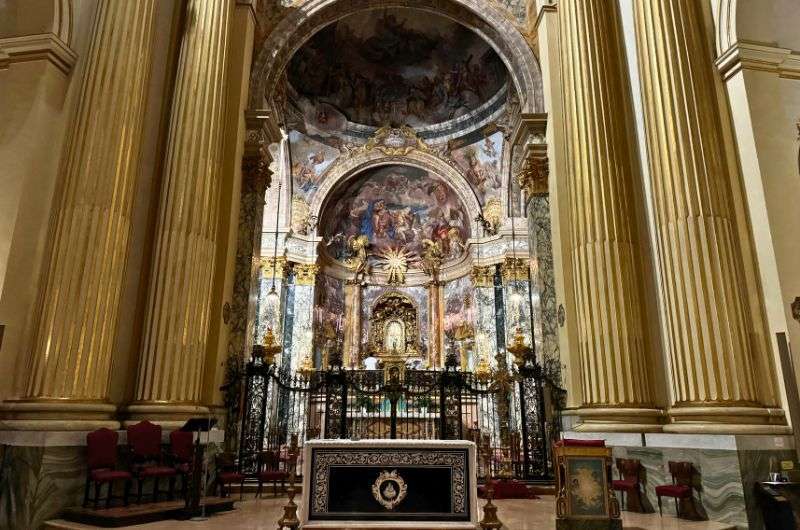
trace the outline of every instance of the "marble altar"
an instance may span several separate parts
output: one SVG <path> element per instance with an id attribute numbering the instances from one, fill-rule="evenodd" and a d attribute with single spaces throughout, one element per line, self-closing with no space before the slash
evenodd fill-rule
<path id="1" fill-rule="evenodd" d="M 431 529 L 438 528 L 472 530 L 478 529 L 478 503 L 476 487 L 476 447 L 472 442 L 459 440 L 380 440 L 310 440 L 304 445 L 303 472 L 303 491 L 310 493 L 301 505 L 300 516 L 302 529 L 340 528 L 381 529 Z"/>

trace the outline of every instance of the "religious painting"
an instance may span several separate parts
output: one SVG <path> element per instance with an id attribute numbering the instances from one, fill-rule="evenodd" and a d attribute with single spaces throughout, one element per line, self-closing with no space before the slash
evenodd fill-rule
<path id="1" fill-rule="evenodd" d="M 307 130 L 323 137 L 344 129 L 346 121 L 377 127 L 389 124 L 422 127 L 467 115 L 487 102 L 505 85 L 507 76 L 504 64 L 493 49 L 474 32 L 447 18 L 430 13 L 400 8 L 389 8 L 350 15 L 322 29 L 298 50 L 288 65 L 288 80 L 297 97 L 295 103 L 303 115 Z"/>
<path id="2" fill-rule="evenodd" d="M 334 258 L 344 263 L 352 259 L 352 241 L 364 237 L 368 240 L 370 261 L 394 251 L 404 255 L 410 268 L 422 268 L 421 256 L 426 245 L 437 244 L 441 250 L 445 261 L 462 257 L 466 250 L 466 242 L 469 236 L 469 217 L 452 188 L 439 178 L 422 169 L 408 166 L 388 165 L 366 171 L 347 185 L 333 200 L 323 216 L 327 251 Z"/>
<path id="3" fill-rule="evenodd" d="M 327 169 L 340 154 L 338 150 L 297 131 L 290 131 L 289 136 L 290 145 L 294 196 L 300 198 L 309 204 L 313 195 L 319 187 L 323 175 Z"/>
<path id="4" fill-rule="evenodd" d="M 606 462 L 604 458 L 591 457 L 583 458 L 570 457 L 566 459 L 566 477 L 570 515 L 574 517 L 604 517 L 607 513 L 607 487 L 605 479 L 605 468 Z"/>
<path id="5" fill-rule="evenodd" d="M 314 321 L 315 319 L 315 330 L 320 334 L 320 338 L 328 339 L 341 340 L 341 333 L 342 321 L 345 313 L 344 294 L 344 285 L 343 281 L 325 274 L 318 274 L 316 279 Z"/>
<path id="6" fill-rule="evenodd" d="M 444 288 L 444 332 L 449 341 L 461 341 L 469 339 L 474 332 L 475 313 L 476 309 L 474 287 L 469 277 L 465 276 L 447 283 Z"/>
<path id="7" fill-rule="evenodd" d="M 481 204 L 485 204 L 490 198 L 499 197 L 502 185 L 501 173 L 503 148 L 503 135 L 500 131 L 485 137 L 474 143 L 451 150 L 451 155 L 463 172 L 478 197 Z"/>

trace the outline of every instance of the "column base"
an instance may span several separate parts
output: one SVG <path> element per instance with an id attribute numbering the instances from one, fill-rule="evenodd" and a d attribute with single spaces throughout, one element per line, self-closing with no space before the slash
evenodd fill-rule
<path id="1" fill-rule="evenodd" d="M 129 426 L 143 420 L 147 420 L 168 429 L 177 429 L 183 426 L 188 419 L 195 417 L 208 417 L 212 415 L 208 407 L 192 404 L 147 402 L 136 402 L 125 408 L 126 415 L 126 419 L 122 422 L 125 427 Z"/>
<path id="2" fill-rule="evenodd" d="M 601 407 L 578 408 L 574 414 L 580 417 L 573 430 L 580 432 L 607 432 L 628 433 L 661 432 L 662 428 L 661 422 L 664 415 L 662 409 L 652 408 L 616 408 L 612 407 L 602 408 Z"/>
<path id="3" fill-rule="evenodd" d="M 89 431 L 101 428 L 106 428 L 114 430 L 120 428 L 120 423 L 114 419 L 117 407 L 111 403 L 64 400 L 7 400 L 0 404 L 0 430 L 43 431 Z"/>
<path id="4" fill-rule="evenodd" d="M 753 407 L 714 407 L 699 406 L 695 407 L 677 407 L 667 410 L 670 422 L 663 426 L 663 432 L 676 433 L 722 434 L 788 434 L 792 432 L 791 427 L 787 425 L 784 411 L 780 409 Z"/>

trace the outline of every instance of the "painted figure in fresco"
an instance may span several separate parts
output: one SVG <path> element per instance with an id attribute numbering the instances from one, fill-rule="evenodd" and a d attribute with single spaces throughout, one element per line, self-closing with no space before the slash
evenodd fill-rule
<path id="1" fill-rule="evenodd" d="M 393 220 L 395 237 L 405 243 L 412 241 L 415 237 L 414 226 L 414 215 L 412 214 L 411 207 L 406 207 L 396 211 Z"/>
<path id="2" fill-rule="evenodd" d="M 324 137 L 335 130 L 341 130 L 347 120 L 373 126 L 406 123 L 415 127 L 437 123 L 463 115 L 480 107 L 502 88 L 506 81 L 505 68 L 496 53 L 481 39 L 465 28 L 446 19 L 411 17 L 401 9 L 385 9 L 380 16 L 360 15 L 349 16 L 324 28 L 295 53 L 287 69 L 287 79 L 298 96 L 297 105 L 302 111 L 307 128 Z"/>
<path id="3" fill-rule="evenodd" d="M 423 239 L 438 245 L 445 260 L 459 258 L 465 251 L 464 241 L 468 235 L 467 217 L 453 190 L 443 183 L 433 179 L 424 170 L 403 166 L 385 166 L 368 172 L 362 177 L 351 182 L 347 188 L 341 192 L 340 200 L 334 202 L 329 216 L 331 233 L 336 234 L 329 245 L 337 259 L 342 260 L 351 257 L 354 252 L 347 246 L 350 238 L 362 235 L 368 239 L 370 245 L 381 253 L 386 249 L 394 249 L 406 258 L 410 268 L 422 268 Z"/>

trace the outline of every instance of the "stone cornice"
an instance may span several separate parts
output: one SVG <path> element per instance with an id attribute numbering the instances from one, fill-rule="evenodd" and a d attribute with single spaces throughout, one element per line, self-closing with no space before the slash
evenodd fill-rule
<path id="1" fill-rule="evenodd" d="M 77 60 L 77 54 L 63 41 L 56 35 L 52 33 L 38 34 L 0 39 L 0 68 L 8 68 L 9 64 L 16 63 L 43 60 L 49 61 L 66 75 L 70 74 Z"/>
<path id="2" fill-rule="evenodd" d="M 800 52 L 786 48 L 779 47 L 772 43 L 762 43 L 750 41 L 739 41 L 723 53 L 716 61 L 716 65 L 722 76 L 726 80 L 730 78 L 743 69 L 769 72 L 774 73 L 781 77 L 793 79 L 800 79 Z"/>

